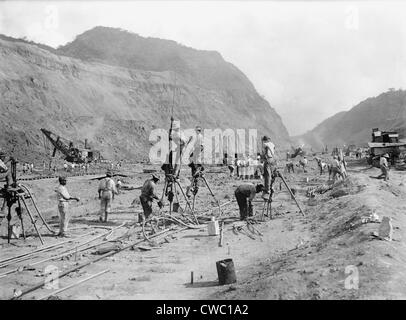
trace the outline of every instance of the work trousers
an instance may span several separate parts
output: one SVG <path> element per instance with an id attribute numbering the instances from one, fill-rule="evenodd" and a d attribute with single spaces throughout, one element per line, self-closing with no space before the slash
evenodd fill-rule
<path id="1" fill-rule="evenodd" d="M 343 180 L 345 179 L 345 177 L 339 168 L 335 167 L 332 167 L 331 170 L 332 176 L 332 180 L 335 181 L 337 173 L 339 175 L 340 175 Z"/>
<path id="2" fill-rule="evenodd" d="M 103 191 L 101 196 L 100 209 L 100 216 L 103 220 L 104 217 L 107 221 L 108 214 L 111 212 L 111 207 L 113 196 L 112 192 L 110 191 Z"/>
<path id="3" fill-rule="evenodd" d="M 380 177 L 384 177 L 385 182 L 386 181 L 389 180 L 389 168 L 385 167 L 387 166 L 382 166 L 381 164 L 380 168 L 382 172 L 382 175 L 381 173 Z"/>
<path id="4" fill-rule="evenodd" d="M 58 205 L 58 207 L 60 218 L 60 228 L 59 232 L 62 234 L 66 233 L 67 231 L 70 218 L 70 214 L 68 208 L 68 202 L 64 201 L 60 201 Z"/>
<path id="5" fill-rule="evenodd" d="M 248 199 L 245 195 L 238 191 L 235 191 L 235 196 L 239 207 L 240 215 L 240 219 L 242 220 L 246 218 L 248 216 L 252 216 L 253 214 L 253 209 L 251 204 L 249 204 Z"/>
<path id="6" fill-rule="evenodd" d="M 272 173 L 274 169 L 274 165 L 269 162 L 264 162 L 263 170 L 264 184 L 264 191 L 265 193 L 269 193 L 270 191 L 270 185 L 272 177 Z"/>
<path id="7" fill-rule="evenodd" d="M 143 212 L 143 214 L 140 214 L 139 217 L 139 222 L 141 222 L 149 218 L 149 217 L 152 213 L 152 207 L 153 199 L 146 197 L 140 196 L 140 201 L 142 206 Z"/>

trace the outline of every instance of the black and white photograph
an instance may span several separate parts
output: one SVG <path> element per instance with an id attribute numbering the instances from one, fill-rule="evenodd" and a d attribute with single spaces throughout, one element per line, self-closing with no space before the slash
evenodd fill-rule
<path id="1" fill-rule="evenodd" d="M 0 0 L 0 300 L 110 300 L 154 301 L 155 305 L 134 304 L 138 310 L 143 308 L 156 319 L 205 317 L 225 315 L 241 319 L 257 312 L 249 301 L 268 300 L 406 300 L 406 1 L 376 1 L 120 0 L 35 0 Z"/>

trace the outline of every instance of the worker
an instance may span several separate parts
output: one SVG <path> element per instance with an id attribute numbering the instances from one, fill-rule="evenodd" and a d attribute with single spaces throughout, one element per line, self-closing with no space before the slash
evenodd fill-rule
<path id="1" fill-rule="evenodd" d="M 118 193 L 114 180 L 112 178 L 112 174 L 111 170 L 106 172 L 106 177 L 102 180 L 101 180 L 98 188 L 98 192 L 99 198 L 101 201 L 100 214 L 99 221 L 103 223 L 103 216 L 104 218 L 104 222 L 107 222 L 108 214 L 110 213 L 111 209 L 111 205 L 115 195 L 119 194 Z"/>
<path id="2" fill-rule="evenodd" d="M 228 176 L 232 177 L 235 169 L 235 163 L 234 159 L 230 156 L 230 157 L 227 162 L 230 175 Z"/>
<path id="3" fill-rule="evenodd" d="M 270 183 L 272 176 L 272 174 L 276 167 L 275 150 L 275 145 L 273 144 L 268 136 L 264 136 L 262 139 L 262 154 L 261 154 L 264 164 L 263 168 L 264 168 L 263 172 L 264 182 L 264 188 L 262 197 L 265 199 L 268 199 L 270 195 Z"/>
<path id="4" fill-rule="evenodd" d="M 193 150 L 192 151 L 189 158 L 190 162 L 188 166 L 192 169 L 191 170 L 192 177 L 194 176 L 198 169 L 203 167 L 202 164 L 202 153 L 204 148 L 203 141 L 202 129 L 200 126 L 196 126 L 195 130 L 196 134 L 194 142 Z M 192 141 L 193 137 L 193 135 L 190 140 L 189 140 L 187 144 L 188 144 Z"/>
<path id="5" fill-rule="evenodd" d="M 180 120 L 173 120 L 171 126 L 170 136 L 169 138 L 171 142 L 169 148 L 169 152 L 166 159 L 165 163 L 160 167 L 165 173 L 166 175 L 171 174 L 178 178 L 180 171 L 180 164 L 182 160 L 182 153 L 186 145 L 186 141 L 185 137 L 183 133 L 180 129 Z"/>
<path id="6" fill-rule="evenodd" d="M 191 197 L 190 192 L 194 183 L 194 179 L 198 177 L 195 175 L 205 170 L 202 164 L 202 153 L 204 149 L 203 137 L 202 133 L 202 129 L 200 126 L 196 126 L 195 131 L 196 135 L 195 136 L 193 148 L 191 153 L 189 157 L 190 164 L 188 165 L 191 169 L 191 174 L 192 178 L 189 187 L 188 185 L 186 191 L 186 195 L 189 199 Z M 187 146 L 194 139 L 192 135 L 189 140 L 186 144 Z"/>
<path id="7" fill-rule="evenodd" d="M 119 178 L 117 181 L 117 190 L 119 194 L 122 187 L 122 182 Z"/>
<path id="8" fill-rule="evenodd" d="M 257 193 L 264 191 L 264 186 L 261 184 L 257 184 L 256 186 L 252 184 L 242 184 L 236 188 L 235 192 L 235 196 L 239 207 L 240 213 L 240 220 L 244 220 L 249 216 L 253 216 L 253 207 L 252 202 L 255 197 Z"/>
<path id="9" fill-rule="evenodd" d="M 6 154 L 4 152 L 0 151 L 0 173 L 6 173 L 8 170 L 8 168 L 6 164 L 5 163 Z"/>
<path id="10" fill-rule="evenodd" d="M 344 158 L 344 156 L 340 155 L 338 155 L 338 161 L 340 162 L 341 170 L 342 173 L 345 179 L 347 177 L 346 162 Z"/>
<path id="11" fill-rule="evenodd" d="M 381 174 L 378 178 L 384 178 L 385 181 L 388 181 L 389 179 L 389 167 L 388 160 L 390 157 L 388 153 L 386 153 L 380 157 L 380 168 L 382 173 Z"/>
<path id="12" fill-rule="evenodd" d="M 143 214 L 139 214 L 139 222 L 141 223 L 148 219 L 152 212 L 152 207 L 153 199 L 154 199 L 158 200 L 158 204 L 159 208 L 163 208 L 163 204 L 159 199 L 159 198 L 156 193 L 155 188 L 156 190 L 156 183 L 160 180 L 158 176 L 154 174 L 152 174 L 152 178 L 149 179 L 145 181 L 141 189 L 140 201 L 143 209 Z"/>
<path id="13" fill-rule="evenodd" d="M 262 156 L 258 155 L 256 160 L 255 169 L 255 179 L 259 179 L 261 180 L 263 179 L 262 170 L 263 170 L 261 161 L 261 157 Z"/>
<path id="14" fill-rule="evenodd" d="M 6 180 L 6 187 L 12 186 L 15 181 L 14 181 L 12 173 L 12 163 L 16 160 L 12 157 L 9 157 L 6 161 L 6 153 L 2 151 L 0 151 L 0 176 L 1 178 Z"/>
<path id="15" fill-rule="evenodd" d="M 294 174 L 294 164 L 292 160 L 290 158 L 286 164 L 285 171 L 285 172 L 290 173 L 292 171 Z"/>
<path id="16" fill-rule="evenodd" d="M 334 154 L 333 159 L 331 166 L 331 173 L 333 182 L 335 181 L 337 173 L 343 180 L 345 179 L 344 175 L 341 171 L 341 164 L 338 159 L 338 156 Z M 329 175 L 329 180 L 330 178 L 330 173 Z"/>
<path id="17" fill-rule="evenodd" d="M 66 184 L 67 182 L 65 177 L 60 176 L 58 180 L 59 180 L 59 185 L 55 191 L 57 193 L 58 207 L 60 218 L 60 225 L 59 232 L 58 236 L 63 237 L 69 237 L 67 234 L 68 226 L 70 218 L 70 213 L 68 209 L 68 202 L 72 200 L 80 201 L 80 197 L 71 197 L 67 189 Z"/>
<path id="18" fill-rule="evenodd" d="M 322 160 L 321 158 L 315 157 L 315 159 L 320 170 L 320 174 L 321 176 L 326 168 L 328 170 L 329 165 Z"/>
<path id="19" fill-rule="evenodd" d="M 305 155 L 302 160 L 301 158 L 299 161 L 299 167 L 302 167 L 305 174 L 307 172 L 306 167 L 308 163 L 307 157 Z"/>

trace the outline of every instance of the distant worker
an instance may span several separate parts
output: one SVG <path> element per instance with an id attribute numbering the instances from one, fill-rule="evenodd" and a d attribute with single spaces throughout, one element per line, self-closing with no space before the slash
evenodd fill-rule
<path id="1" fill-rule="evenodd" d="M 6 180 L 6 185 L 7 187 L 12 185 L 15 181 L 13 180 L 12 171 L 12 162 L 15 161 L 12 157 L 8 157 L 10 158 L 7 160 L 6 159 L 6 155 L 4 152 L 0 151 L 0 177 Z M 8 167 L 8 163 L 10 163 L 10 164 Z"/>
<path id="2" fill-rule="evenodd" d="M 30 173 L 33 173 L 34 168 L 34 164 L 32 162 L 30 165 Z"/>
<path id="3" fill-rule="evenodd" d="M 64 170 L 66 173 L 68 170 L 68 165 L 66 162 L 63 164 Z"/>
<path id="4" fill-rule="evenodd" d="M 334 155 L 333 158 L 333 160 L 331 166 L 331 173 L 333 182 L 335 181 L 336 177 L 337 173 L 344 181 L 345 177 L 341 170 L 341 164 L 339 160 L 338 161 L 338 156 Z M 330 179 L 330 174 L 329 177 Z"/>
<path id="5" fill-rule="evenodd" d="M 202 129 L 200 126 L 196 126 L 195 130 L 196 134 L 196 140 L 195 138 L 193 149 L 191 153 L 189 158 L 190 162 L 188 166 L 191 168 L 191 172 L 192 176 L 193 177 L 198 170 L 198 169 L 203 167 L 202 164 L 202 153 L 204 149 L 204 144 L 203 140 Z M 193 137 L 191 137 L 191 139 L 187 142 L 189 143 L 191 142 Z"/>
<path id="6" fill-rule="evenodd" d="M 191 174 L 192 178 L 189 186 L 187 186 L 186 195 L 187 197 L 191 197 L 190 192 L 192 188 L 194 183 L 194 179 L 198 178 L 198 174 L 205 170 L 202 164 L 202 153 L 204 149 L 204 144 L 203 140 L 202 129 L 200 126 L 196 126 L 195 130 L 196 134 L 195 136 L 193 148 L 191 153 L 189 157 L 190 162 L 188 166 L 191 168 Z M 187 143 L 188 145 L 192 141 L 194 137 L 192 135 Z"/>
<path id="7" fill-rule="evenodd" d="M 341 170 L 342 173 L 345 179 L 348 175 L 347 174 L 346 162 L 344 158 L 344 156 L 338 155 L 338 161 L 340 162 Z"/>
<path id="8" fill-rule="evenodd" d="M 302 160 L 301 158 L 299 161 L 299 167 L 302 167 L 305 174 L 306 172 L 307 174 L 306 166 L 307 168 L 308 161 L 305 155 Z"/>
<path id="9" fill-rule="evenodd" d="M 141 223 L 148 219 L 149 217 L 152 213 L 152 204 L 154 199 L 158 200 L 158 206 L 162 209 L 163 205 L 155 191 L 156 189 L 156 183 L 160 180 L 158 176 L 154 174 L 152 174 L 152 178 L 149 179 L 145 181 L 141 189 L 140 201 L 143 209 L 143 214 L 139 214 L 139 222 Z"/>
<path id="10" fill-rule="evenodd" d="M 262 139 L 262 159 L 264 164 L 263 168 L 264 168 L 263 172 L 264 182 L 263 198 L 268 199 L 270 195 L 270 183 L 272 178 L 272 174 L 273 172 L 276 168 L 276 160 L 274 156 L 275 154 L 275 145 L 273 144 L 268 136 L 264 136 Z"/>
<path id="11" fill-rule="evenodd" d="M 111 205 L 115 195 L 119 194 L 118 193 L 114 180 L 112 179 L 112 175 L 111 171 L 107 171 L 106 173 L 106 177 L 102 180 L 101 180 L 99 185 L 98 190 L 99 199 L 101 200 L 100 207 L 100 214 L 99 221 L 102 222 L 107 222 L 108 214 L 110 213 L 111 209 Z"/>
<path id="12" fill-rule="evenodd" d="M 55 191 L 57 193 L 58 207 L 60 219 L 60 225 L 59 232 L 58 236 L 63 237 L 68 237 L 67 233 L 70 217 L 70 213 L 68 209 L 68 202 L 72 200 L 80 201 L 80 197 L 71 197 L 67 189 L 66 184 L 67 182 L 65 177 L 59 177 L 59 185 Z"/>
<path id="13" fill-rule="evenodd" d="M 118 193 L 120 193 L 120 191 L 122 186 L 122 182 L 119 178 L 117 181 L 117 187 L 116 185 Z"/>
<path id="14" fill-rule="evenodd" d="M 249 216 L 253 216 L 253 207 L 252 202 L 255 197 L 257 193 L 264 191 L 264 186 L 261 184 L 256 185 L 250 184 L 242 184 L 236 188 L 235 192 L 235 196 L 239 207 L 240 215 L 240 220 L 244 220 Z"/>
<path id="15" fill-rule="evenodd" d="M 230 157 L 228 160 L 228 163 L 229 175 L 230 173 L 229 177 L 232 177 L 235 169 L 235 161 Z"/>
<path id="16" fill-rule="evenodd" d="M 388 153 L 386 153 L 380 157 L 380 168 L 382 173 L 381 174 L 378 178 L 384 178 L 385 181 L 388 181 L 389 179 L 389 167 L 388 160 L 390 157 Z"/>
<path id="17" fill-rule="evenodd" d="M 320 175 L 322 175 L 324 171 L 325 170 L 329 170 L 329 165 L 322 160 L 321 158 L 315 157 L 315 159 L 320 170 Z"/>
<path id="18" fill-rule="evenodd" d="M 294 164 L 292 160 L 290 158 L 286 164 L 285 169 L 284 171 L 288 173 L 293 172 L 294 174 Z"/>

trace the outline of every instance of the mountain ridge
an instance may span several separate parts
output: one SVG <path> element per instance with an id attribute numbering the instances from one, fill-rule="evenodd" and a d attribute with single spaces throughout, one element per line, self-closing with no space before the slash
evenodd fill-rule
<path id="1" fill-rule="evenodd" d="M 223 57 L 215 55 L 201 62 L 198 58 L 203 54 L 192 56 L 191 60 L 176 59 L 184 68 L 180 71 L 166 62 L 164 57 L 155 56 L 144 69 L 137 69 L 130 65 L 124 66 L 120 56 L 116 56 L 116 64 L 111 63 L 115 55 L 108 51 L 107 61 L 100 59 L 82 59 L 75 57 L 71 46 L 70 53 L 66 54 L 67 47 L 49 51 L 46 46 L 16 39 L 12 41 L 0 38 L 0 76 L 1 108 L 4 112 L 0 116 L 0 144 L 14 152 L 21 158 L 41 158 L 43 141 L 39 128 L 44 127 L 75 142 L 88 140 L 93 147 L 101 150 L 104 156 L 111 159 L 126 158 L 143 161 L 150 147 L 149 134 L 153 128 L 169 128 L 170 108 L 175 99 L 175 116 L 181 120 L 185 127 L 193 127 L 197 124 L 207 128 L 258 128 L 259 135 L 266 134 L 273 136 L 276 142 L 284 145 L 290 142 L 287 131 L 277 113 L 257 92 L 246 76 L 228 61 L 216 69 L 216 63 Z M 80 45 L 73 40 L 74 48 L 79 51 Z M 220 87 L 225 78 L 230 79 Z M 89 51 L 87 45 L 82 53 Z M 98 43 L 96 51 L 102 49 Z M 171 45 L 177 42 L 170 40 Z"/>
<path id="2" fill-rule="evenodd" d="M 402 139 L 406 134 L 406 91 L 390 89 L 389 91 L 382 93 L 375 97 L 370 97 L 362 101 L 347 111 L 340 112 L 328 118 L 309 131 L 302 135 L 291 138 L 298 143 L 304 144 L 319 149 L 326 145 L 348 145 L 353 144 L 366 146 L 370 139 L 371 133 L 373 128 L 378 128 L 385 131 L 398 131 Z"/>

